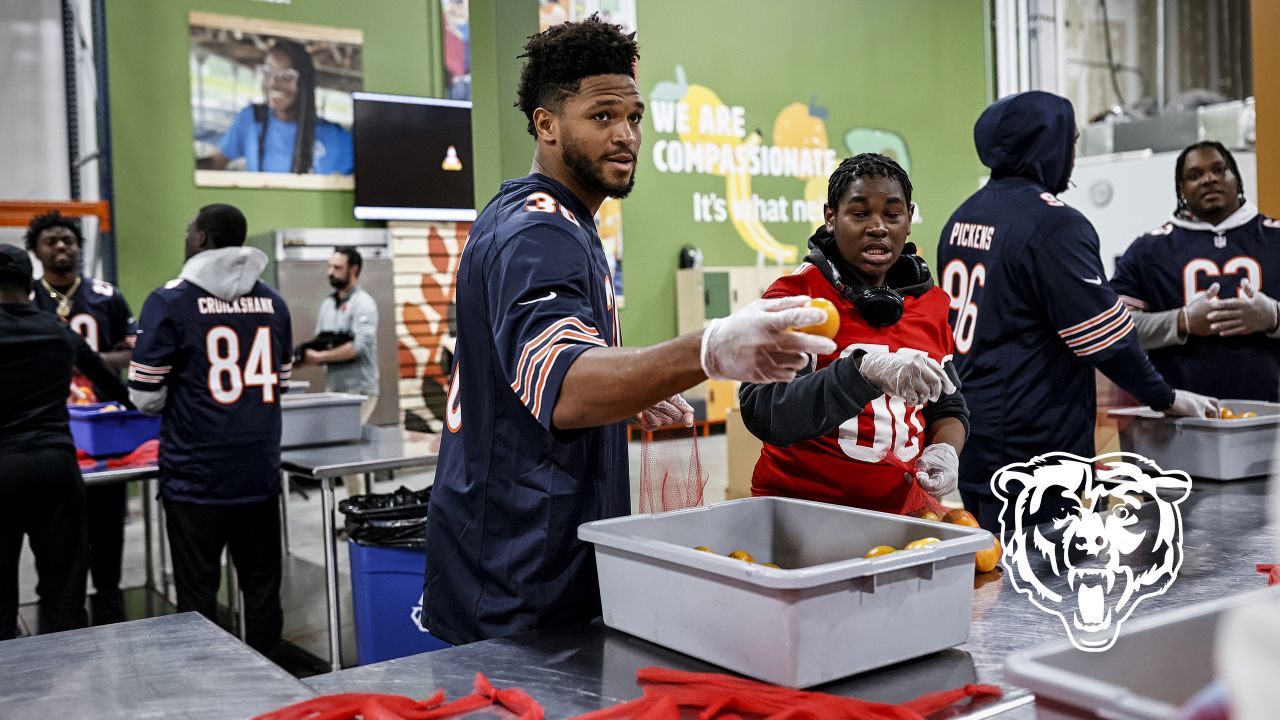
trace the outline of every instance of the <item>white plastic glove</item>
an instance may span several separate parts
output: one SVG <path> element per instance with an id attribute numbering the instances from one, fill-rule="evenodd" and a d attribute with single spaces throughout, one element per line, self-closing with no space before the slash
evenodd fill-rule
<path id="1" fill-rule="evenodd" d="M 1186 417 L 1218 418 L 1219 414 L 1219 401 L 1215 398 L 1201 395 L 1184 390 L 1176 389 L 1173 404 L 1162 412 L 1167 416 Z"/>
<path id="2" fill-rule="evenodd" d="M 868 382 L 886 394 L 900 398 L 908 405 L 917 406 L 938 400 L 941 395 L 955 392 L 956 388 L 939 363 L 922 354 L 874 351 L 864 354 L 859 364 L 859 371 Z"/>
<path id="3" fill-rule="evenodd" d="M 1252 288 L 1250 281 L 1246 278 L 1240 282 L 1245 296 L 1226 299 L 1218 302 L 1214 310 L 1207 315 L 1211 331 L 1222 336 L 1246 335 L 1258 332 L 1268 333 L 1276 328 L 1279 310 L 1276 301 L 1265 294 Z"/>
<path id="4" fill-rule="evenodd" d="M 692 427 L 694 420 L 693 408 L 689 405 L 681 395 L 677 394 L 637 414 L 636 418 L 643 430 L 647 431 L 674 424 L 680 424 L 686 427 Z"/>
<path id="5" fill-rule="evenodd" d="M 958 455 L 954 447 L 946 443 L 935 443 L 926 447 L 917 462 L 916 478 L 923 489 L 932 495 L 939 498 L 955 490 L 958 484 Z"/>
<path id="6" fill-rule="evenodd" d="M 1214 334 L 1208 317 L 1210 312 L 1217 309 L 1220 303 L 1219 296 L 1220 284 L 1215 282 L 1205 292 L 1197 294 L 1190 303 L 1183 307 L 1183 311 L 1188 334 L 1199 336 L 1208 336 Z"/>
<path id="7" fill-rule="evenodd" d="M 808 363 L 807 355 L 822 355 L 834 353 L 837 346 L 831 339 L 790 330 L 817 324 L 826 320 L 826 312 L 818 308 L 803 307 L 809 299 L 806 295 L 781 298 L 756 300 L 727 317 L 712 320 L 702 335 L 701 367 L 710 379 L 729 379 L 755 383 L 790 382 Z"/>

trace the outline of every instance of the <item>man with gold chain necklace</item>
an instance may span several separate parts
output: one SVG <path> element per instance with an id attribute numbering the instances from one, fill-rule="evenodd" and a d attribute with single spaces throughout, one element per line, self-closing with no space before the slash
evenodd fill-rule
<path id="1" fill-rule="evenodd" d="M 80 257 L 83 240 L 78 222 L 55 211 L 32 219 L 26 237 L 27 248 L 35 254 L 43 266 L 43 277 L 34 284 L 34 305 L 54 313 L 85 339 L 110 367 L 118 370 L 128 367 L 135 338 L 134 322 L 127 302 L 118 289 L 105 281 L 81 276 Z M 95 592 L 91 597 L 92 622 L 96 625 L 124 620 L 123 598 L 119 588 L 124 537 L 123 524 L 126 508 L 126 484 L 111 484 L 87 487 L 87 520 L 90 545 L 90 571 Z M 78 374 L 72 380 L 76 388 L 91 387 L 89 381 Z"/>

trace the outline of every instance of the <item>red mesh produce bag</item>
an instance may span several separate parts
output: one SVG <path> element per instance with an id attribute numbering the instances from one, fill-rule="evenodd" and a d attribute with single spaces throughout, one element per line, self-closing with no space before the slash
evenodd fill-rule
<path id="1" fill-rule="evenodd" d="M 704 502 L 704 492 L 708 477 L 699 455 L 696 429 L 692 427 L 670 426 L 662 431 L 662 439 L 655 439 L 654 432 L 642 432 L 641 446 L 642 454 L 642 469 L 639 504 L 641 513 L 655 513 L 701 506 Z"/>
<path id="2" fill-rule="evenodd" d="M 432 720 L 457 717 L 470 714 L 477 710 L 494 706 L 502 708 L 519 720 L 542 720 L 544 716 L 543 708 L 528 694 L 517 688 L 499 689 L 494 687 L 483 674 L 477 672 L 474 693 L 446 703 L 445 693 L 441 690 L 421 701 L 398 695 L 375 693 L 343 693 L 313 698 L 258 716 L 255 720 L 393 720 Z"/>
<path id="3" fill-rule="evenodd" d="M 1000 688 L 986 685 L 972 685 L 928 694 L 898 705 L 871 702 L 858 699 L 786 688 L 752 680 L 714 673 L 693 673 L 650 667 L 637 670 L 637 680 L 644 683 L 642 698 L 579 716 L 574 720 L 611 720 L 617 718 L 656 720 L 678 720 L 682 717 L 696 717 L 701 719 L 734 718 L 853 720 L 923 720 L 925 716 L 964 700 L 986 700 L 998 698 L 1002 695 Z M 690 710 L 697 714 L 682 715 L 682 710 Z"/>
<path id="4" fill-rule="evenodd" d="M 1280 564 L 1256 564 L 1256 571 L 1268 575 L 1268 586 L 1280 584 Z"/>
<path id="5" fill-rule="evenodd" d="M 905 462 L 896 457 L 892 451 L 885 455 L 885 460 L 891 464 L 900 468 L 904 474 L 904 481 L 909 482 L 910 486 L 900 514 L 909 515 L 919 512 L 928 511 L 934 512 L 940 520 L 950 510 L 921 487 L 916 477 L 916 461 Z"/>

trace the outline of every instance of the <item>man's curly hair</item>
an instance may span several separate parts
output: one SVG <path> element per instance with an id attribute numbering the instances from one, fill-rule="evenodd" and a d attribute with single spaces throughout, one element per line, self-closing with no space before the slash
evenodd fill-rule
<path id="1" fill-rule="evenodd" d="M 567 97 L 578 91 L 582 79 L 590 76 L 620 74 L 635 77 L 634 68 L 638 53 L 633 33 L 625 34 L 621 26 L 603 22 L 596 13 L 584 20 L 557 25 L 530 37 L 520 58 L 525 58 L 518 90 L 518 100 L 515 104 L 528 118 L 528 133 L 536 137 L 532 114 L 538 108 L 558 109 Z"/>
<path id="2" fill-rule="evenodd" d="M 84 241 L 78 220 L 61 215 L 58 211 L 54 210 L 33 218 L 29 224 L 25 237 L 27 250 L 34 251 L 40 236 L 44 231 L 54 227 L 62 227 L 68 229 L 74 234 L 78 246 L 83 247 Z"/>

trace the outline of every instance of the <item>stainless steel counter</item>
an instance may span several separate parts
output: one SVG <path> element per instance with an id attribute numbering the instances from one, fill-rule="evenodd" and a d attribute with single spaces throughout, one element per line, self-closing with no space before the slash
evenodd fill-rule
<path id="1" fill-rule="evenodd" d="M 0 715 L 8 720 L 60 718 L 130 719 L 146 717 L 217 718 L 246 718 L 314 696 L 307 686 L 196 613 L 176 615 L 0 642 Z"/>
<path id="2" fill-rule="evenodd" d="M 549 718 L 567 717 L 638 697 L 641 693 L 635 682 L 635 669 L 651 665 L 694 671 L 719 670 L 709 665 L 596 624 L 582 629 L 535 633 L 478 643 L 309 678 L 304 681 L 321 694 L 344 692 L 387 692 L 423 698 L 439 687 L 452 697 L 470 692 L 475 672 L 484 672 L 498 687 L 521 686 L 543 705 Z M 876 701 L 899 702 L 930 692 L 976 682 L 998 685 L 1006 692 L 1003 700 L 947 717 L 1022 719 L 1035 717 L 1028 691 L 1005 682 L 1003 667 L 1009 653 L 1045 642 L 1065 640 L 1067 634 L 1060 619 L 1037 608 L 1024 596 L 1017 593 L 1003 574 L 992 573 L 975 579 L 970 641 L 959 647 L 813 689 Z M 1185 558 L 1178 578 L 1164 595 L 1140 602 L 1130 619 L 1220 596 L 1265 587 L 1265 578 L 1254 571 L 1254 563 L 1274 561 L 1265 512 L 1265 481 L 1200 482 L 1182 505 Z M 765 618 L 743 618 L 743 632 L 750 632 L 752 623 L 769 621 Z M 1178 658 L 1152 658 L 1152 662 L 1176 662 Z M 1210 648 L 1188 648 L 1187 652 L 1209 652 Z M 654 602 L 661 602 L 660 592 L 654 592 Z"/>

